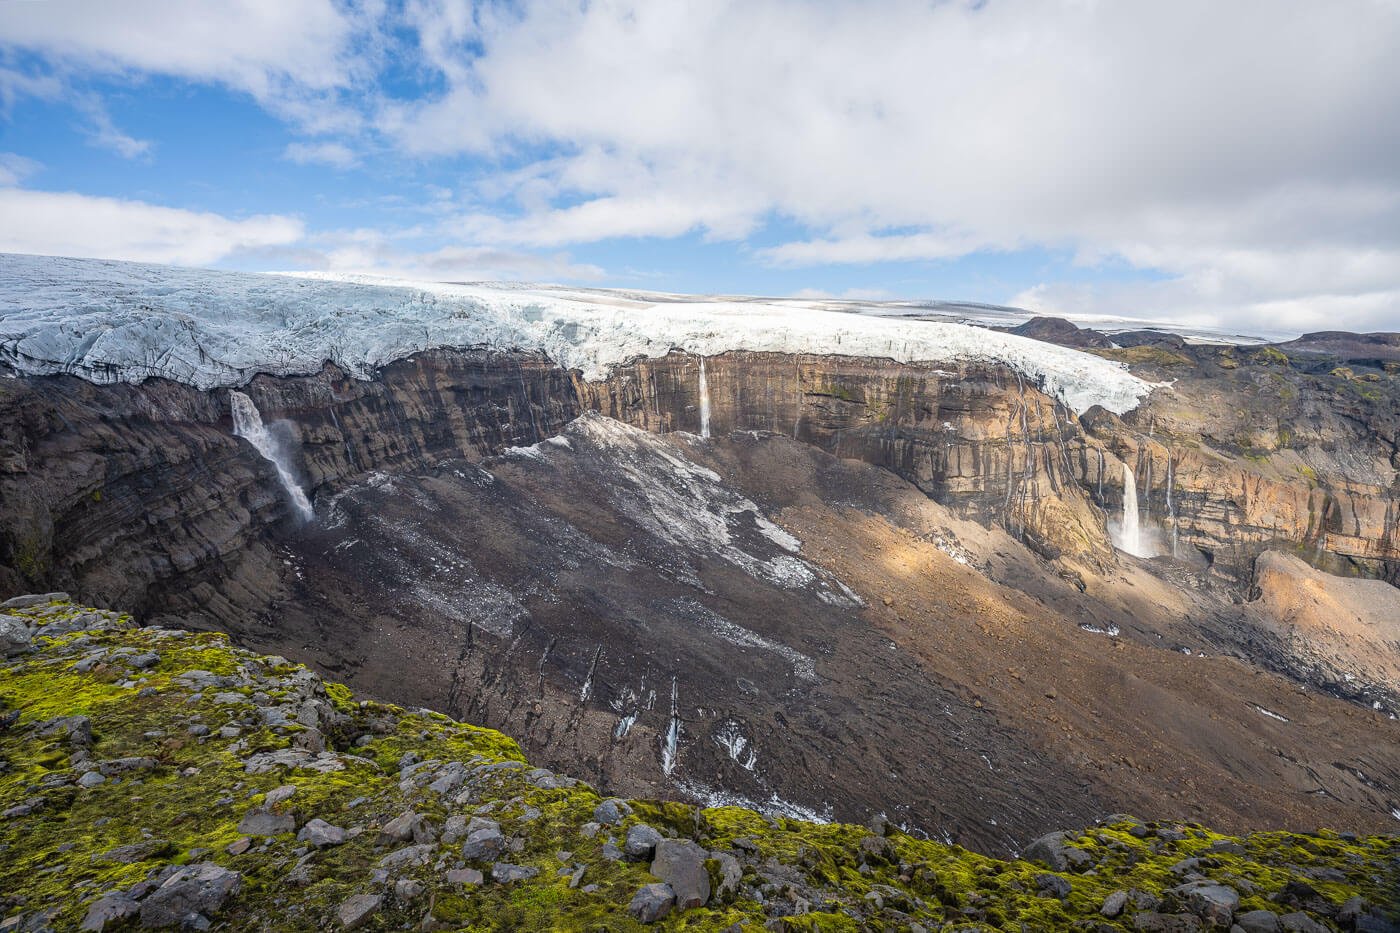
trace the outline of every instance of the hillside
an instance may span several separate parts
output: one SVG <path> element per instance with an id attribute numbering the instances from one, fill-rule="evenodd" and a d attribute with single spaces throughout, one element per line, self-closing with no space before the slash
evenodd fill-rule
<path id="1" fill-rule="evenodd" d="M 257 930 L 374 929 L 609 929 L 743 930 L 1122 929 L 1365 930 L 1389 930 L 1380 905 L 1400 903 L 1400 839 L 1265 832 L 1234 838 L 1191 824 L 1146 823 L 1125 815 L 1034 842 L 1026 860 L 999 860 L 903 833 L 879 819 L 869 827 L 767 817 L 748 809 L 606 798 L 572 778 L 529 766 L 511 738 L 430 712 L 361 701 L 296 664 L 232 647 L 223 635 L 137 626 L 125 615 L 72 605 L 63 593 L 11 599 L 0 607 L 0 645 L 8 659 L 0 680 L 0 903 L 4 930 L 162 928 Z"/>

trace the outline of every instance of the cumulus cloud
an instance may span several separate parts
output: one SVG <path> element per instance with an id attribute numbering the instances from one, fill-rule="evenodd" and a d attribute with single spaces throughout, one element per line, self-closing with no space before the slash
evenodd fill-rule
<path id="1" fill-rule="evenodd" d="M 19 252 L 194 265 L 209 265 L 244 251 L 297 242 L 304 234 L 302 222 L 294 218 L 268 214 L 234 220 L 215 213 L 188 211 L 141 202 L 71 193 L 0 188 L 0 215 L 6 219 L 0 226 L 0 252 Z"/>
<path id="2" fill-rule="evenodd" d="M 443 243 L 462 243 L 458 264 L 621 237 L 700 236 L 741 243 L 749 260 L 786 268 L 955 259 L 975 253 L 1033 250 L 1074 259 L 1024 296 L 1046 310 L 1208 317 L 1232 325 L 1345 320 L 1400 327 L 1391 297 L 1400 285 L 1400 5 L 1391 0 L 1176 0 L 889 0 L 875 9 L 859 0 L 804 4 L 781 0 L 532 0 L 407 0 L 403 3 L 259 0 L 193 5 L 141 0 L 115 4 L 0 3 L 0 45 L 42 58 L 52 75 L 0 70 L 0 97 L 46 93 L 75 73 L 162 74 L 225 85 L 252 96 L 317 142 L 293 142 L 285 158 L 340 167 L 354 165 L 352 142 L 366 139 L 408 157 L 469 165 L 454 205 L 436 205 Z M 1149 270 L 1154 281 L 1105 285 L 1103 265 Z M 748 245 L 758 232 L 795 231 L 786 242 Z"/>
<path id="3" fill-rule="evenodd" d="M 414 154 L 524 155 L 528 164 L 512 173 L 524 212 L 506 221 L 476 220 L 483 232 L 519 242 L 578 242 L 621 233 L 667 236 L 698 229 L 720 238 L 743 237 L 775 214 L 806 226 L 817 235 L 757 252 L 761 259 L 782 266 L 945 258 L 1032 246 L 1071 251 L 1086 265 L 1112 258 L 1181 278 L 1180 288 L 1159 290 L 1159 300 L 1183 302 L 1172 313 L 1190 313 L 1215 287 L 1261 310 L 1283 300 L 1343 311 L 1376 283 L 1399 284 L 1400 109 L 1392 89 L 1400 85 L 1400 7 L 1382 0 L 1139 3 L 891 0 L 875 15 L 860 2 L 623 2 L 458 5 L 421 0 L 410 7 L 423 62 L 437 70 L 445 90 L 428 98 L 390 103 L 378 115 L 381 129 Z M 564 154 L 529 160 L 545 141 Z M 1328 259 L 1358 253 L 1341 272 Z"/>

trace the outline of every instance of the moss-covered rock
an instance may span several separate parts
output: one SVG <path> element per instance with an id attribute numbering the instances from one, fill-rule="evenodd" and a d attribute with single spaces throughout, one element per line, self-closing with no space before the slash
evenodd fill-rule
<path id="1" fill-rule="evenodd" d="M 1061 840 L 1078 853 L 1075 870 L 1054 873 L 1038 862 L 999 860 L 892 830 L 881 835 L 861 826 L 807 823 L 736 808 L 701 808 L 675 802 L 629 801 L 615 824 L 600 825 L 594 814 L 604 799 L 590 786 L 527 764 L 517 744 L 505 736 L 433 713 L 362 701 L 295 664 L 236 649 L 222 635 L 137 627 L 124 616 L 54 601 L 5 610 L 36 632 L 86 626 L 60 635 L 38 635 L 0 673 L 0 915 L 26 929 L 155 924 L 198 913 L 225 929 L 314 929 L 627 930 L 646 926 L 628 909 L 644 886 L 657 884 L 646 862 L 621 856 L 628 829 L 642 824 L 705 849 L 714 894 L 706 907 L 668 911 L 651 926 L 676 930 L 1133 929 L 1137 914 L 1203 911 L 1202 881 L 1238 894 L 1238 911 L 1304 912 L 1327 927 L 1400 900 L 1400 845 L 1395 838 L 1268 833 L 1232 839 L 1192 824 L 1153 824 L 1120 816 Z M 474 831 L 497 827 L 504 841 L 490 859 L 467 859 L 463 845 Z"/>

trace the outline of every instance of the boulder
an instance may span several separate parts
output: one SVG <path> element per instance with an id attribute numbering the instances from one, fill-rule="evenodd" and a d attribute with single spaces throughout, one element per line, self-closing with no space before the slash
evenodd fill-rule
<path id="1" fill-rule="evenodd" d="M 383 900 L 381 895 L 365 893 L 360 893 L 352 896 L 340 904 L 337 910 L 337 917 L 343 929 L 348 930 L 357 929 L 369 922 L 382 906 Z"/>
<path id="2" fill-rule="evenodd" d="M 1237 915 L 1234 919 L 1234 924 L 1246 933 L 1281 933 L 1282 927 L 1277 914 L 1267 910 L 1254 910 Z"/>
<path id="3" fill-rule="evenodd" d="M 1062 900 L 1067 900 L 1073 890 L 1069 881 L 1058 875 L 1047 873 L 1042 873 L 1035 876 L 1034 880 L 1036 885 L 1038 895 L 1042 897 L 1053 897 Z"/>
<path id="4" fill-rule="evenodd" d="M 1174 914 L 1151 912 L 1138 913 L 1134 918 L 1134 929 L 1148 933 L 1197 933 L 1203 929 L 1201 922 L 1195 915 L 1182 913 Z"/>
<path id="5" fill-rule="evenodd" d="M 406 842 L 411 841 L 422 843 L 429 841 L 433 838 L 431 828 L 426 819 L 411 810 L 407 810 L 381 827 L 379 840 L 384 843 Z"/>
<path id="6" fill-rule="evenodd" d="M 657 843 L 653 860 L 650 867 L 650 873 L 669 885 L 674 894 L 676 906 L 682 909 L 702 907 L 709 901 L 711 890 L 709 875 L 705 864 L 707 852 L 694 842 L 687 840 L 662 839 Z"/>
<path id="7" fill-rule="evenodd" d="M 1239 895 L 1233 888 L 1211 882 L 1195 882 L 1172 889 L 1171 893 L 1183 902 L 1189 910 L 1204 921 L 1208 926 L 1229 929 L 1240 901 Z"/>
<path id="8" fill-rule="evenodd" d="M 295 828 L 295 821 L 291 815 L 277 813 L 261 808 L 257 808 L 247 812 L 238 825 L 238 832 L 250 836 L 272 836 L 292 832 Z"/>
<path id="9" fill-rule="evenodd" d="M 319 818 L 315 818 L 305 824 L 297 836 L 297 840 L 309 843 L 318 848 L 343 844 L 347 837 L 346 832 L 343 828 L 332 825 Z"/>
<path id="10" fill-rule="evenodd" d="M 503 853 L 505 846 L 505 838 L 499 826 L 496 822 L 475 817 L 467 827 L 467 836 L 462 846 L 463 857 L 470 860 L 491 860 Z"/>
<path id="11" fill-rule="evenodd" d="M 456 869 L 447 871 L 444 877 L 448 884 L 478 886 L 484 882 L 484 874 L 479 870 L 467 868 L 468 869 Z"/>
<path id="12" fill-rule="evenodd" d="M 642 886 L 635 894 L 628 907 L 629 913 L 640 922 L 649 924 L 661 920 L 670 913 L 676 902 L 675 894 L 669 885 L 664 883 L 655 883 Z"/>
<path id="13" fill-rule="evenodd" d="M 620 823 L 626 814 L 631 812 L 630 806 L 623 801 L 614 798 L 610 798 L 601 802 L 593 809 L 593 820 L 601 824 L 612 825 Z"/>
<path id="14" fill-rule="evenodd" d="M 643 823 L 639 823 L 628 829 L 623 849 L 626 855 L 639 860 L 650 860 L 656 846 L 663 837 L 655 828 Z"/>
<path id="15" fill-rule="evenodd" d="M 1121 914 L 1128 901 L 1128 892 L 1120 890 L 1111 893 L 1104 900 L 1099 911 L 1102 915 L 1109 918 L 1115 918 Z"/>
<path id="16" fill-rule="evenodd" d="M 531 866 L 521 866 L 503 862 L 496 862 L 491 869 L 491 877 L 496 883 L 505 884 L 529 879 L 538 875 L 539 869 Z"/>
<path id="17" fill-rule="evenodd" d="M 45 605 L 55 602 L 71 602 L 71 595 L 65 592 L 53 592 L 42 594 L 30 594 L 13 597 L 0 603 L 0 609 L 22 609 Z"/>
<path id="18" fill-rule="evenodd" d="M 1061 872 L 1073 870 L 1081 870 L 1091 865 L 1093 860 L 1089 853 L 1065 844 L 1069 834 L 1061 831 L 1047 834 L 1031 842 L 1024 854 L 1025 860 L 1042 862 L 1054 871 Z"/>
<path id="19" fill-rule="evenodd" d="M 180 868 L 163 881 L 160 886 L 142 901 L 140 909 L 140 924 L 148 929 L 197 924 L 199 918 L 211 918 L 219 912 L 227 900 L 241 889 L 242 877 L 240 873 L 206 862 Z"/>
<path id="20" fill-rule="evenodd" d="M 0 615 L 0 657 L 11 657 L 22 653 L 30 648 L 32 641 L 32 637 L 29 629 L 22 620 L 12 616 Z"/>
<path id="21" fill-rule="evenodd" d="M 122 894 L 109 894 L 100 898 L 91 905 L 80 926 L 79 930 L 101 932 L 121 925 L 123 921 L 135 916 L 139 912 L 140 906 L 136 901 Z"/>

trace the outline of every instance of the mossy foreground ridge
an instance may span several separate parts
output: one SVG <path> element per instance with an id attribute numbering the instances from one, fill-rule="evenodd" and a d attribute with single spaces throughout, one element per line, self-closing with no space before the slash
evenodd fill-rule
<path id="1" fill-rule="evenodd" d="M 222 635 L 138 627 L 125 615 L 73 606 L 61 593 L 11 599 L 0 612 L 0 930 L 175 928 L 290 931 L 335 929 L 628 930 L 649 927 L 682 930 L 1393 930 L 1400 896 L 1400 838 L 1268 832 L 1233 839 L 1190 824 L 1147 823 L 1118 815 L 1079 833 L 1052 834 L 1030 845 L 1027 860 L 1002 861 L 879 826 L 824 825 L 764 816 L 751 810 L 605 798 L 583 783 L 528 765 L 512 739 L 432 713 L 354 700 L 348 690 L 288 661 L 234 649 Z"/>

